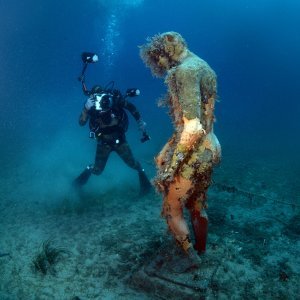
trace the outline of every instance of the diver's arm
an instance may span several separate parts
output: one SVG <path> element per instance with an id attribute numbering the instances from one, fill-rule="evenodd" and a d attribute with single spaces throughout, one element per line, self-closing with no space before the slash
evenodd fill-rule
<path id="1" fill-rule="evenodd" d="M 123 106 L 124 108 L 128 110 L 137 122 L 138 124 L 139 130 L 144 134 L 146 134 L 146 124 L 143 120 L 141 116 L 141 115 L 137 109 L 135 105 L 125 100 L 124 99 Z"/>
<path id="2" fill-rule="evenodd" d="M 123 101 L 122 102 L 122 106 L 131 113 L 131 114 L 137 122 L 141 119 L 141 116 L 135 105 L 125 100 Z"/>
<path id="3" fill-rule="evenodd" d="M 87 122 L 89 118 L 89 112 L 92 107 L 95 106 L 95 98 L 92 96 L 90 96 L 87 100 L 81 113 L 79 119 L 79 124 L 80 126 L 84 126 Z"/>
<path id="4" fill-rule="evenodd" d="M 122 104 L 123 107 L 128 110 L 137 122 L 139 130 L 142 132 L 142 136 L 141 141 L 143 143 L 149 140 L 150 140 L 150 136 L 147 134 L 146 129 L 146 124 L 143 120 L 140 113 L 139 112 L 135 106 L 131 103 L 123 99 Z"/>
<path id="5" fill-rule="evenodd" d="M 88 110 L 84 107 L 79 117 L 79 124 L 80 126 L 84 126 L 87 122 L 89 118 Z"/>

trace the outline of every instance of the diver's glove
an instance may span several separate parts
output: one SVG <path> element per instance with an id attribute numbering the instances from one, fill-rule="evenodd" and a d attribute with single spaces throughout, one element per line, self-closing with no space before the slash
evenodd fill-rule
<path id="1" fill-rule="evenodd" d="M 141 141 L 143 143 L 149 140 L 150 140 L 150 136 L 144 131 L 142 136 Z"/>
<path id="2" fill-rule="evenodd" d="M 146 133 L 146 122 L 143 121 L 141 117 L 138 121 L 137 120 L 139 130 L 142 132 L 142 136 L 141 141 L 143 143 L 149 140 L 150 140 L 150 136 Z"/>
<path id="3" fill-rule="evenodd" d="M 143 121 L 141 117 L 137 122 L 138 123 L 138 127 L 140 131 L 145 132 L 146 124 L 147 123 Z"/>
<path id="4" fill-rule="evenodd" d="M 95 104 L 95 98 L 93 97 L 89 97 L 86 102 L 84 106 L 86 109 L 86 110 L 90 110 Z"/>

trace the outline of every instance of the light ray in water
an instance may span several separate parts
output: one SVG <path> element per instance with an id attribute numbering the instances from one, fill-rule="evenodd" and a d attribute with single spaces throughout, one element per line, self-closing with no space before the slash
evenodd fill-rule
<path id="1" fill-rule="evenodd" d="M 120 30 L 120 26 L 121 20 L 124 14 L 128 13 L 128 9 L 142 5 L 144 0 L 103 0 L 98 2 L 102 5 L 106 7 L 108 11 L 108 15 L 104 27 L 104 31 L 100 37 L 100 43 L 101 45 L 99 54 L 104 65 L 104 71 L 108 77 L 109 75 L 114 66 L 117 57 L 122 45 L 122 42 Z"/>

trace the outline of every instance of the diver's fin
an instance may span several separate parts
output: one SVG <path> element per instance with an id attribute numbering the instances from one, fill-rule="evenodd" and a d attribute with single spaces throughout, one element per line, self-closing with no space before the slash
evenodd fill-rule
<path id="1" fill-rule="evenodd" d="M 93 167 L 90 165 L 73 181 L 73 186 L 76 187 L 80 187 L 86 184 L 92 173 Z"/>
<path id="2" fill-rule="evenodd" d="M 152 186 L 144 171 L 145 170 L 140 170 L 138 174 L 139 174 L 140 190 L 139 196 L 143 196 L 147 194 L 152 191 Z"/>

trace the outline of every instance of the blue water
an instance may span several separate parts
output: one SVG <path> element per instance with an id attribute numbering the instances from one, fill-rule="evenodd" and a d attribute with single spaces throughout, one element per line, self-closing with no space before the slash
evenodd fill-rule
<path id="1" fill-rule="evenodd" d="M 52 134 L 74 123 L 74 116 L 78 114 L 84 99 L 81 93 L 80 85 L 76 80 L 81 68 L 80 53 L 85 50 L 98 52 L 101 61 L 88 70 L 87 80 L 89 84 L 108 82 L 113 79 L 119 88 L 123 90 L 130 86 L 141 87 L 142 95 L 138 101 L 138 105 L 150 126 L 157 117 L 167 122 L 155 105 L 155 99 L 166 91 L 161 80 L 153 79 L 140 60 L 137 47 L 145 42 L 146 37 L 161 32 L 172 30 L 180 32 L 185 38 L 191 50 L 209 62 L 218 75 L 219 94 L 221 101 L 217 108 L 217 120 L 216 130 L 226 152 L 226 144 L 233 138 L 240 143 L 249 143 L 249 147 L 261 148 L 281 149 L 283 142 L 290 149 L 300 145 L 296 135 L 300 127 L 297 121 L 299 110 L 299 80 L 297 75 L 300 65 L 299 53 L 300 43 L 299 38 L 300 22 L 298 17 L 299 5 L 296 1 L 230 1 L 184 1 L 145 1 L 135 5 L 125 4 L 120 1 L 114 1 L 106 4 L 100 1 L 72 1 L 72 3 L 57 1 L 44 1 L 38 4 L 29 0 L 23 3 L 17 1 L 1 2 L 1 27 L 0 36 L 2 43 L 0 55 L 1 69 L 0 77 L 1 85 L 1 140 L 21 139 L 24 147 L 28 137 L 38 140 L 43 131 Z M 159 136 L 153 132 L 153 144 Z M 111 47 L 114 53 L 109 53 Z"/>
<path id="2" fill-rule="evenodd" d="M 150 177 L 156 175 L 152 160 L 172 133 L 172 126 L 166 110 L 157 107 L 157 100 L 167 92 L 162 79 L 154 78 L 140 59 L 138 46 L 146 42 L 146 37 L 167 31 L 177 31 L 186 39 L 189 49 L 208 62 L 217 73 L 219 101 L 217 105 L 215 131 L 222 145 L 224 166 L 222 171 L 228 185 L 236 181 L 235 163 L 252 163 L 266 169 L 273 168 L 268 175 L 276 173 L 277 181 L 282 186 L 274 186 L 274 192 L 279 192 L 299 200 L 300 151 L 299 122 L 300 106 L 299 102 L 300 88 L 299 76 L 300 64 L 300 2 L 295 0 L 282 1 L 278 0 L 186 0 L 102 1 L 98 0 L 72 1 L 51 0 L 39 1 L 0 0 L 0 80 L 1 84 L 0 95 L 0 154 L 1 176 L 7 180 L 0 190 L 0 198 L 4 200 L 6 191 L 17 190 L 27 172 L 32 179 L 26 183 L 26 190 L 17 196 L 27 201 L 46 191 L 55 195 L 52 186 L 59 187 L 65 192 L 67 184 L 89 163 L 93 163 L 95 146 L 88 137 L 88 129 L 79 127 L 77 122 L 79 114 L 86 99 L 77 80 L 82 68 L 80 54 L 84 51 L 97 52 L 101 61 L 89 66 L 86 73 L 86 80 L 89 87 L 95 84 L 105 84 L 113 80 L 117 88 L 124 92 L 129 87 L 141 88 L 141 97 L 131 100 L 138 108 L 147 124 L 151 141 L 141 145 L 137 128 L 131 117 L 128 138 L 135 154 L 145 167 Z M 129 169 L 115 158 L 107 165 L 108 175 L 114 177 L 119 172 L 125 177 Z M 32 175 L 32 169 L 38 170 L 38 178 Z M 255 184 L 263 175 L 258 174 Z M 17 176 L 21 177 L 20 181 L 14 182 Z M 39 180 L 44 179 L 42 188 Z M 47 176 L 43 177 L 43 172 L 48 172 Z"/>

